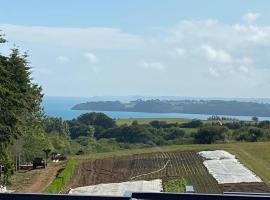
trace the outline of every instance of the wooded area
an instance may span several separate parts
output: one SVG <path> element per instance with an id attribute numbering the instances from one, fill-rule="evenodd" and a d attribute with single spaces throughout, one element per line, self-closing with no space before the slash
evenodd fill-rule
<path id="1" fill-rule="evenodd" d="M 125 103 L 118 101 L 106 101 L 90 102 L 82 103 L 78 104 L 73 107 L 74 110 L 82 110 L 105 111 L 115 111 L 136 112 L 159 113 L 176 113 L 197 114 L 220 115 L 244 116 L 270 117 L 270 104 L 265 104 L 253 102 L 248 102 L 217 100 L 161 100 L 157 99 L 147 100 L 142 100 L 138 99 L 138 100 Z"/>

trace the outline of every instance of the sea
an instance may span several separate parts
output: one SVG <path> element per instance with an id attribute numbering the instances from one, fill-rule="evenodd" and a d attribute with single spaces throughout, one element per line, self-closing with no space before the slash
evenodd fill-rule
<path id="1" fill-rule="evenodd" d="M 75 105 L 81 103 L 93 101 L 113 101 L 118 100 L 124 102 L 140 99 L 144 100 L 151 99 L 160 99 L 181 100 L 186 99 L 184 100 L 191 99 L 193 100 L 206 99 L 235 100 L 244 101 L 256 102 L 263 103 L 270 103 L 270 99 L 241 98 L 223 98 L 189 97 L 166 97 L 160 96 L 156 97 L 134 96 L 109 96 L 79 97 L 64 97 L 48 96 L 43 97 L 43 105 L 45 113 L 48 116 L 56 117 L 60 117 L 65 120 L 70 120 L 78 117 L 79 115 L 90 112 L 102 112 L 112 118 L 116 119 L 149 118 L 178 118 L 195 119 L 206 120 L 213 115 L 201 114 L 195 114 L 173 113 L 156 113 L 134 112 L 110 111 L 102 111 L 80 110 L 72 110 L 71 108 Z M 221 117 L 235 118 L 241 120 L 251 120 L 252 116 L 240 116 L 218 115 Z M 259 120 L 270 120 L 270 117 L 259 117 Z"/>

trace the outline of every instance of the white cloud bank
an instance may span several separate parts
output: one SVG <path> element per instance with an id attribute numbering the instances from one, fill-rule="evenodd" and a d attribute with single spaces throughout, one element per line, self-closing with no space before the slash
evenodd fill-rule
<path id="1" fill-rule="evenodd" d="M 256 21 L 262 14 L 249 12 L 242 17 L 248 23 L 225 24 L 214 19 L 198 20 L 183 20 L 172 27 L 163 30 L 148 37 L 142 34 L 128 33 L 116 28 L 100 28 L 96 27 L 84 28 L 37 27 L 0 24 L 0 29 L 4 31 L 8 40 L 17 44 L 25 50 L 30 50 L 31 59 L 38 72 L 35 79 L 43 85 L 46 93 L 53 95 L 123 95 L 130 94 L 153 95 L 232 96 L 270 96 L 264 92 L 270 89 L 270 59 L 269 55 L 270 49 L 270 25 L 257 25 Z M 70 91 L 62 91 L 61 84 L 66 85 L 70 84 L 68 78 L 73 80 L 73 86 L 80 90 L 70 87 Z M 52 71 L 55 76 L 55 82 L 45 74 L 41 75 L 42 71 L 38 68 Z M 99 71 L 103 73 L 92 73 Z M 163 73 L 152 73 L 154 71 Z M 56 84 L 60 84 L 57 89 Z M 48 78 L 51 80 L 49 85 Z"/>
<path id="2" fill-rule="evenodd" d="M 135 35 L 122 32 L 120 29 L 112 28 L 102 28 L 98 27 L 84 28 L 70 28 L 56 27 L 34 26 L 24 26 L 8 24 L 0 24 L 0 28 L 5 32 L 9 40 L 16 41 L 22 41 L 31 44 L 35 44 L 52 45 L 56 47 L 85 48 L 98 48 L 103 49 L 114 48 L 127 48 L 131 47 L 136 46 L 142 42 L 140 36 Z"/>
<path id="3" fill-rule="evenodd" d="M 205 52 L 206 53 L 206 57 L 211 61 L 221 62 L 226 63 L 230 63 L 232 60 L 231 55 L 225 51 L 221 49 L 215 49 L 212 47 L 208 45 L 203 45 L 202 48 Z"/>
<path id="4" fill-rule="evenodd" d="M 243 20 L 248 23 L 252 23 L 256 21 L 261 15 L 260 13 L 249 12 L 247 13 L 243 16 Z"/>

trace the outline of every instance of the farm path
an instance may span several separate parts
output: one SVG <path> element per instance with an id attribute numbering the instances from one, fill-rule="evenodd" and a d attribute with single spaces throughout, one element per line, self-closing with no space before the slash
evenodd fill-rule
<path id="1" fill-rule="evenodd" d="M 16 192 L 29 193 L 36 193 L 41 192 L 53 181 L 57 174 L 59 170 L 63 167 L 63 163 L 58 163 L 56 164 L 49 164 L 47 168 L 45 169 L 36 169 L 38 172 L 33 175 L 30 179 L 29 183 L 16 190 Z"/>

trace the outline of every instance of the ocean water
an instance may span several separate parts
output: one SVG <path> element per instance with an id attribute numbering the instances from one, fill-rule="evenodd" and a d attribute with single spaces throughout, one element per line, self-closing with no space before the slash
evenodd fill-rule
<path id="1" fill-rule="evenodd" d="M 75 118 L 84 113 L 92 112 L 91 110 L 81 111 L 70 109 L 76 104 L 85 102 L 90 101 L 99 101 L 114 100 L 118 100 L 120 97 L 51 97 L 45 96 L 43 100 L 43 105 L 46 115 L 56 117 L 60 117 L 66 120 L 69 120 Z M 92 111 L 95 112 L 102 112 L 114 119 L 142 118 L 180 118 L 195 119 L 199 119 L 204 120 L 212 116 L 211 115 L 201 114 L 192 114 L 170 113 L 155 113 L 133 112 L 109 111 Z M 228 116 L 220 115 L 220 117 L 227 117 L 236 118 L 242 120 L 250 120 L 252 116 Z M 127 101 L 132 100 L 132 98 L 124 97 L 119 100 Z M 260 120 L 270 120 L 270 117 L 259 117 Z"/>

